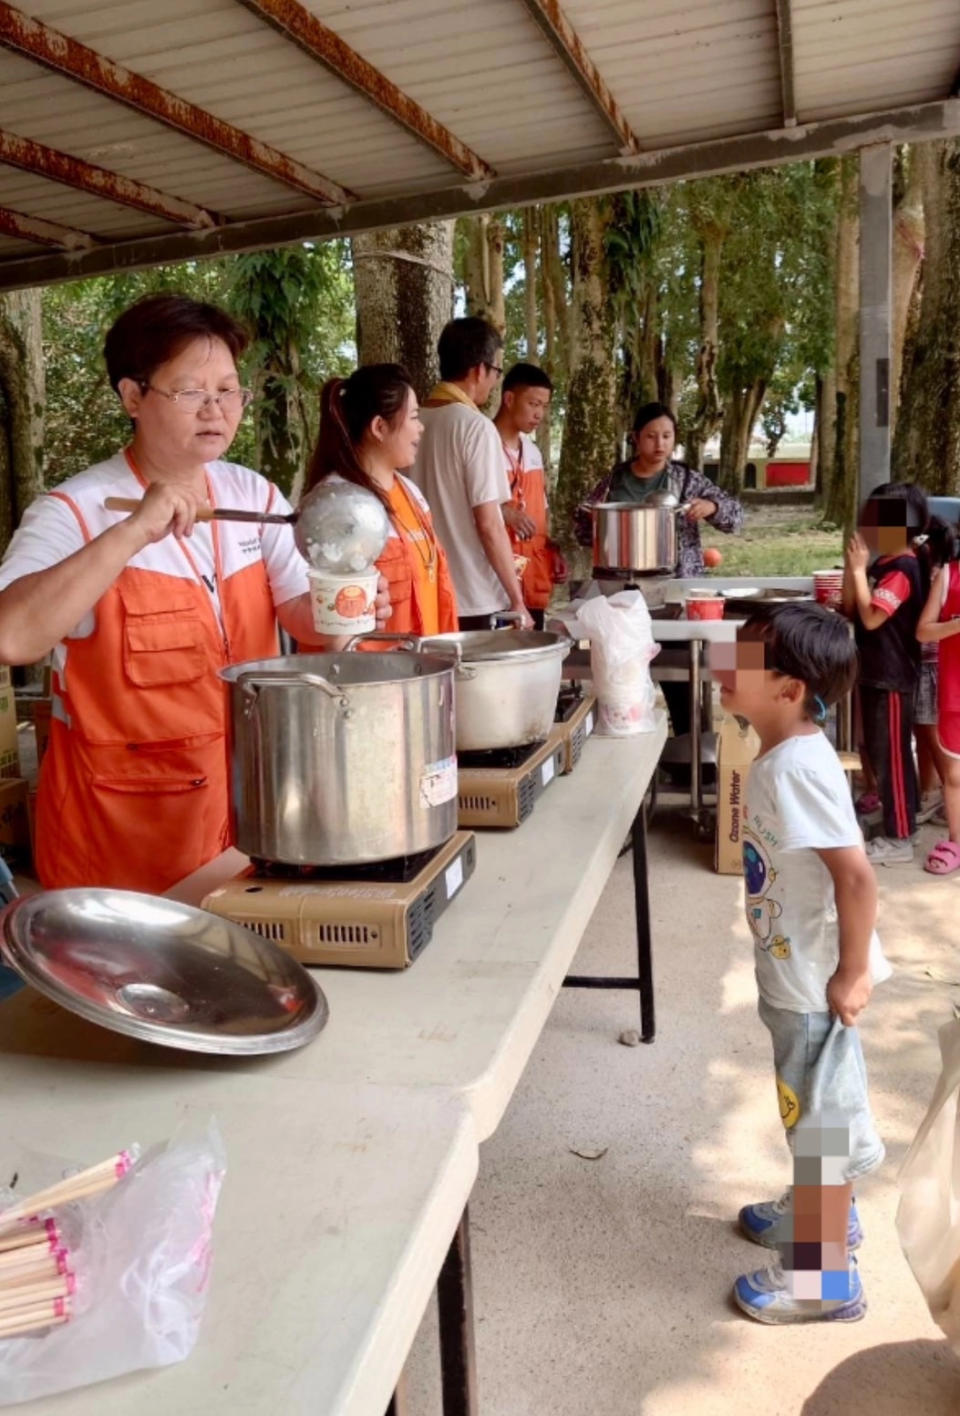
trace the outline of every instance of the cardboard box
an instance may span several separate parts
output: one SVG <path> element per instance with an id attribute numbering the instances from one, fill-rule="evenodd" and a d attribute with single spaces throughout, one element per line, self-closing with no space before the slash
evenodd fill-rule
<path id="1" fill-rule="evenodd" d="M 0 779 L 0 849 L 5 855 L 9 852 L 27 854 L 30 848 L 30 835 L 28 813 L 28 782 L 24 779 Z"/>
<path id="2" fill-rule="evenodd" d="M 759 740 L 754 730 L 748 725 L 742 726 L 735 717 L 724 718 L 717 740 L 717 827 L 715 847 L 715 869 L 717 873 L 740 875 L 742 871 L 742 837 L 744 821 L 745 789 L 750 765 L 759 750 Z"/>
<path id="3" fill-rule="evenodd" d="M 10 667 L 0 665 L 0 778 L 20 778 L 20 766 L 17 736 L 17 717 L 15 699 Z"/>

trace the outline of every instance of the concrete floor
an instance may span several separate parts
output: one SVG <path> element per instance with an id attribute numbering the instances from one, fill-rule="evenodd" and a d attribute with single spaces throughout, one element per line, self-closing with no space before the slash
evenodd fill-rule
<path id="1" fill-rule="evenodd" d="M 656 1043 L 629 1050 L 616 1041 L 621 1030 L 638 1023 L 632 995 L 568 990 L 561 995 L 502 1125 L 484 1147 L 471 1209 L 481 1416 L 716 1416 L 755 1411 L 765 1416 L 954 1415 L 960 1410 L 960 1361 L 943 1342 L 899 1249 L 894 1223 L 897 1171 L 926 1108 L 940 1066 L 936 1033 L 960 1001 L 960 942 L 955 922 L 960 902 L 960 878 L 935 880 L 916 866 L 881 870 L 881 931 L 896 973 L 875 995 L 862 1026 L 876 1116 L 889 1156 L 858 1196 L 867 1239 L 859 1257 L 870 1311 L 860 1324 L 776 1329 L 747 1321 L 728 1301 L 735 1276 L 766 1264 L 766 1253 L 739 1237 L 730 1223 L 743 1202 L 779 1196 L 791 1173 L 779 1120 L 767 1038 L 756 1016 L 752 956 L 738 879 L 713 875 L 710 849 L 697 844 L 683 819 L 662 817 L 654 824 L 650 845 L 658 1024 Z M 633 957 L 630 858 L 620 860 L 580 947 L 575 972 L 624 972 Z M 428 1310 L 408 1364 L 407 1381 L 412 1416 L 440 1413 L 435 1313 Z M 599 1159 L 581 1159 L 574 1150 L 604 1151 Z M 925 827 L 921 837 L 927 850 L 938 833 Z"/>

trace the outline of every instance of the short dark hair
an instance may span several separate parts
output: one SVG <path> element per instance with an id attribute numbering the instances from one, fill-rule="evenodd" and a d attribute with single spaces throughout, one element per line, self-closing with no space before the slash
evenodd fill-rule
<path id="1" fill-rule="evenodd" d="M 849 622 L 836 612 L 812 603 L 779 604 L 756 612 L 747 619 L 741 631 L 745 638 L 760 639 L 765 645 L 764 666 L 779 674 L 799 680 L 807 689 L 804 707 L 807 716 L 818 722 L 823 718 L 816 700 L 827 707 L 839 700 L 850 690 L 856 677 L 858 657 Z"/>
<path id="2" fill-rule="evenodd" d="M 104 346 L 104 355 L 111 385 L 117 392 L 120 380 L 129 378 L 142 385 L 148 383 L 156 369 L 178 354 L 188 344 L 196 339 L 219 339 L 226 345 L 235 360 L 239 359 L 249 343 L 249 334 L 230 314 L 214 305 L 196 301 L 180 294 L 157 294 L 141 298 L 121 314 L 107 333 Z"/>
<path id="3" fill-rule="evenodd" d="M 902 482 L 887 482 L 875 488 L 866 499 L 860 509 L 860 524 L 864 523 L 864 515 L 869 506 L 877 519 L 877 524 L 903 525 L 910 539 L 927 531 L 930 518 L 929 507 L 925 493 L 917 484 Z M 902 513 L 892 504 L 902 503 Z"/>
<path id="4" fill-rule="evenodd" d="M 546 372 L 538 366 L 525 362 L 518 362 L 511 367 L 504 377 L 501 389 L 502 394 L 526 387 L 545 389 L 552 394 L 553 390 L 553 384 Z"/>
<path id="5" fill-rule="evenodd" d="M 494 365 L 503 346 L 503 339 L 494 326 L 480 317 L 466 317 L 452 320 L 445 325 L 438 342 L 438 352 L 441 378 L 445 380 L 457 380 L 465 378 L 471 369 L 480 365 Z"/>
<path id="6" fill-rule="evenodd" d="M 668 406 L 659 402 L 649 402 L 638 409 L 633 424 L 633 433 L 638 433 L 649 423 L 663 417 L 668 418 L 673 426 L 674 432 L 677 433 L 677 421 L 675 416 Z"/>

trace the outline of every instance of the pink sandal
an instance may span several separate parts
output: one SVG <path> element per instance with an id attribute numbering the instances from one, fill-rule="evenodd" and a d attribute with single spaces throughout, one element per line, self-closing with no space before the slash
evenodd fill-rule
<path id="1" fill-rule="evenodd" d="M 944 876 L 952 873 L 960 868 L 960 845 L 950 840 L 942 840 L 930 852 L 923 867 L 927 872 L 937 875 Z"/>

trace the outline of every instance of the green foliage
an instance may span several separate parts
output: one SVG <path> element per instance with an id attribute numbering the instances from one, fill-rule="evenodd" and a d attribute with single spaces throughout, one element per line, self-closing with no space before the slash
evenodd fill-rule
<path id="1" fill-rule="evenodd" d="M 278 464 L 288 487 L 290 464 L 282 459 L 292 445 L 301 457 L 315 429 L 315 389 L 322 379 L 350 368 L 354 362 L 352 278 L 347 263 L 345 241 L 296 247 L 215 261 L 193 262 L 48 287 L 43 293 L 43 335 L 47 393 L 46 414 L 47 484 L 51 486 L 114 453 L 129 437 L 129 424 L 107 380 L 102 354 L 104 335 L 118 315 L 139 297 L 160 291 L 176 291 L 224 305 L 251 329 L 254 339 L 241 370 L 242 377 L 261 393 L 260 401 L 242 422 L 229 456 L 257 468 L 261 449 L 266 470 Z M 288 409 L 294 438 L 284 436 Z"/>

